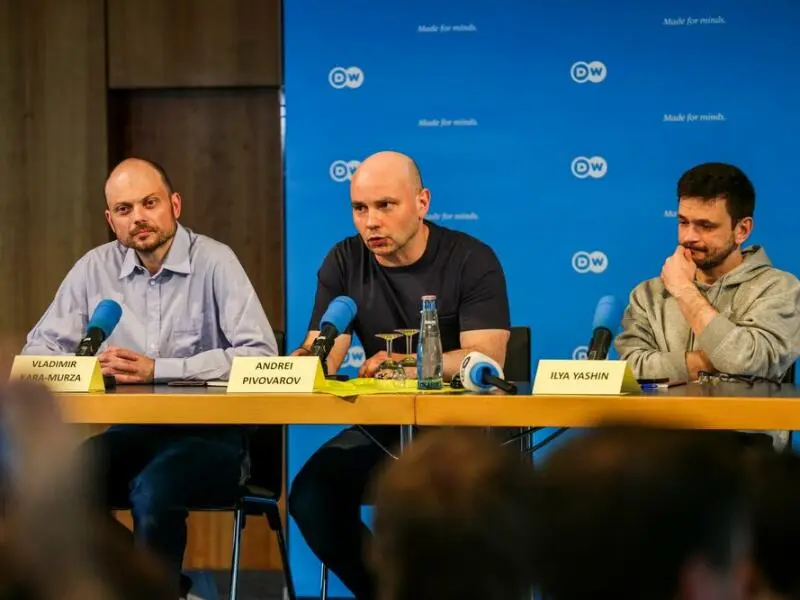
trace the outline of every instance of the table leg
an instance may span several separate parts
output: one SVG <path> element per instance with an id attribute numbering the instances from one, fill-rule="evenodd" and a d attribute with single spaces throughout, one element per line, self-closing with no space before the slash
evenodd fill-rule
<path id="1" fill-rule="evenodd" d="M 400 428 L 400 451 L 401 453 L 405 451 L 413 440 L 414 429 L 414 425 L 401 425 Z"/>

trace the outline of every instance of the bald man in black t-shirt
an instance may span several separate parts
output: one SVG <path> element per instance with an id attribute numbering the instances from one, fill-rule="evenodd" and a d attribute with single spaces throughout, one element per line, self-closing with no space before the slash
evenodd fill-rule
<path id="1" fill-rule="evenodd" d="M 343 294 L 354 299 L 359 310 L 350 329 L 338 337 L 327 359 L 328 372 L 337 372 L 345 357 L 355 331 L 368 357 L 358 375 L 371 378 L 386 357 L 385 343 L 375 335 L 403 328 L 419 328 L 422 295 L 436 294 L 443 349 L 443 374 L 446 381 L 458 372 L 461 361 L 471 351 L 479 351 L 504 364 L 510 325 L 509 309 L 503 269 L 491 248 L 470 235 L 433 224 L 424 219 L 430 205 L 430 192 L 424 187 L 416 164 L 409 157 L 395 152 L 379 152 L 363 161 L 352 178 L 350 191 L 353 217 L 358 234 L 336 244 L 326 257 L 318 273 L 318 286 L 307 338 L 295 355 L 307 354 L 318 333 L 319 321 L 332 299 Z M 360 508 L 372 469 L 387 456 L 360 428 L 349 428 L 330 440 L 311 457 L 294 480 L 289 500 L 290 511 L 311 549 L 360 600 L 374 598 L 373 584 L 363 561 L 363 541 L 369 533 L 360 518 Z M 394 446 L 398 440 L 398 427 L 368 427 L 369 433 L 385 446 Z M 416 378 L 415 368 L 408 376 Z"/>

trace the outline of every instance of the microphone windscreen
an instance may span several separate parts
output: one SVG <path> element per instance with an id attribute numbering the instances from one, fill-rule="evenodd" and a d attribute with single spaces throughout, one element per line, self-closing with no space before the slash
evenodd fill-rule
<path id="1" fill-rule="evenodd" d="M 615 297 L 609 295 L 601 298 L 597 304 L 592 325 L 592 330 L 599 328 L 606 328 L 612 332 L 616 332 L 620 326 L 622 319 L 622 306 L 617 301 Z"/>
<path id="2" fill-rule="evenodd" d="M 483 378 L 485 373 L 502 379 L 502 375 L 500 372 L 493 364 L 483 362 L 485 363 L 476 363 L 470 372 L 470 378 L 473 383 L 479 386 L 491 387 L 489 384 L 485 384 Z"/>
<path id="3" fill-rule="evenodd" d="M 106 339 L 108 338 L 121 319 L 122 309 L 120 305 L 113 300 L 103 299 L 96 307 L 91 317 L 87 326 L 87 330 L 94 327 L 103 331 Z"/>
<path id="4" fill-rule="evenodd" d="M 490 374 L 501 379 L 504 377 L 503 371 L 499 364 L 487 355 L 476 351 L 471 351 L 462 361 L 459 371 L 459 376 L 465 389 L 472 391 L 476 391 L 488 389 L 493 386 L 483 381 L 484 373 Z"/>
<path id="5" fill-rule="evenodd" d="M 320 329 L 322 329 L 326 323 L 334 326 L 339 333 L 345 331 L 355 317 L 357 312 L 356 302 L 348 296 L 340 296 L 332 300 L 320 321 Z"/>

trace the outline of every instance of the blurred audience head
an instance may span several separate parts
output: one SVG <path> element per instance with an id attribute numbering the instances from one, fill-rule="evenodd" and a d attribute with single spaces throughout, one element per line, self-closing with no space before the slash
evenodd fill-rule
<path id="1" fill-rule="evenodd" d="M 14 381 L 0 388 L 0 442 L 2 447 L 0 477 L 3 494 L 2 533 L 0 537 L 0 600 L 172 600 L 162 566 L 152 557 L 134 548 L 128 537 L 121 535 L 107 514 L 96 512 L 92 486 L 92 466 L 82 463 L 75 449 L 79 441 L 74 430 L 63 422 L 54 396 L 43 387 Z"/>
<path id="2" fill-rule="evenodd" d="M 751 454 L 747 460 L 753 527 L 753 553 L 757 577 L 753 596 L 759 600 L 776 599 L 800 599 L 800 527 L 800 456 L 793 453 L 760 452 Z"/>
<path id="3" fill-rule="evenodd" d="M 469 600 L 516 599 L 530 594 L 532 583 L 531 574 L 533 474 L 531 467 L 522 463 L 518 454 L 504 449 L 479 430 L 439 430 L 420 435 L 398 461 L 392 461 L 376 480 L 374 537 L 371 558 L 376 574 L 376 586 L 380 600 L 406 600 L 426 598 Z"/>
<path id="4" fill-rule="evenodd" d="M 536 516 L 536 577 L 545 595 L 552 600 L 726 600 L 743 599 L 751 582 L 750 539 L 740 447 L 732 436 L 634 426 L 616 425 L 597 428 L 565 442 L 537 470 L 537 493 L 533 509 Z"/>

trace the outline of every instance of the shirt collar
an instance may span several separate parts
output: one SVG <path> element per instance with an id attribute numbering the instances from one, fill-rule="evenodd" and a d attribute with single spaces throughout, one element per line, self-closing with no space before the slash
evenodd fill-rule
<path id="1" fill-rule="evenodd" d="M 162 266 L 162 270 L 168 270 L 175 273 L 187 275 L 191 273 L 191 268 L 189 255 L 190 245 L 190 239 L 189 232 L 178 222 L 175 236 Z M 125 254 L 119 273 L 119 279 L 127 278 L 136 268 L 143 270 L 142 266 L 134 248 L 128 248 Z"/>

